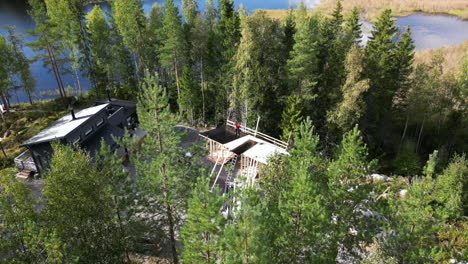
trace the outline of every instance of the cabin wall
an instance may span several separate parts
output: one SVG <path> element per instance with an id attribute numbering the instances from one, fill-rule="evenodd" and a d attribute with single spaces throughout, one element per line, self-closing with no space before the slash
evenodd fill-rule
<path id="1" fill-rule="evenodd" d="M 48 142 L 45 143 L 37 144 L 28 147 L 30 151 L 37 168 L 38 172 L 41 173 L 45 172 L 49 167 L 51 158 L 53 154 L 53 150 L 51 144 Z"/>

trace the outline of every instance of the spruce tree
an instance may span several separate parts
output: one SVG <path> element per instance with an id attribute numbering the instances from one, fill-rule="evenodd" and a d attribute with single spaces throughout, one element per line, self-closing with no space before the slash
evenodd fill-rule
<path id="1" fill-rule="evenodd" d="M 307 12 L 304 5 L 302 3 L 296 11 L 296 32 L 294 35 L 294 43 L 290 58 L 287 63 L 291 84 L 291 90 L 306 100 L 313 100 L 314 90 L 318 76 L 318 62 L 317 58 L 318 54 L 318 23 L 317 18 L 311 18 L 307 17 Z"/>
<path id="2" fill-rule="evenodd" d="M 352 48 L 351 47 L 352 44 L 359 45 L 361 41 L 362 35 L 361 24 L 359 21 L 359 12 L 357 8 L 353 8 L 351 13 L 346 20 L 346 22 L 343 29 L 344 33 L 345 41 L 347 42 L 348 48 Z"/>
<path id="3" fill-rule="evenodd" d="M 224 222 L 220 209 L 223 205 L 224 200 L 219 194 L 219 190 L 210 191 L 210 182 L 208 178 L 204 177 L 200 177 L 194 187 L 191 197 L 188 202 L 187 216 L 181 230 L 181 242 L 183 246 L 183 250 L 181 256 L 181 262 L 186 263 L 218 263 L 220 256 L 222 234 Z"/>
<path id="4" fill-rule="evenodd" d="M 235 55 L 236 49 L 241 37 L 240 21 L 239 14 L 235 11 L 234 4 L 234 0 L 219 0 L 219 14 L 220 18 L 219 23 L 220 38 L 223 44 L 223 55 L 225 63 L 229 63 L 232 57 Z"/>
<path id="5" fill-rule="evenodd" d="M 196 17 L 198 16 L 198 14 L 197 7 L 198 9 L 197 1 L 195 0 L 182 0 L 182 9 L 185 20 L 185 23 L 190 27 L 192 27 L 194 25 Z"/>
<path id="6" fill-rule="evenodd" d="M 287 103 L 285 108 L 282 114 L 282 121 L 280 127 L 283 133 L 282 136 L 282 140 L 288 140 L 292 134 L 297 132 L 303 119 L 301 100 L 299 97 L 293 95 L 293 96 L 288 97 Z"/>
<path id="7" fill-rule="evenodd" d="M 407 27 L 397 43 L 394 52 L 393 62 L 394 64 L 393 69 L 395 70 L 394 75 L 398 91 L 400 95 L 404 96 L 409 88 L 410 84 L 410 76 L 413 70 L 414 55 L 414 51 L 415 47 L 412 40 L 411 35 L 410 27 Z"/>
<path id="8" fill-rule="evenodd" d="M 394 56 L 394 50 L 396 45 L 395 41 L 398 31 L 397 27 L 392 16 L 391 10 L 387 9 L 381 15 L 375 24 L 371 33 L 372 35 L 367 43 L 365 55 L 366 59 L 366 63 L 365 72 L 370 81 L 370 86 L 365 96 L 365 100 L 368 107 L 366 114 L 366 122 L 369 126 L 364 129 L 376 139 L 384 137 L 383 133 L 390 124 L 385 121 L 390 119 L 390 113 L 394 95 L 397 90 L 396 81 L 393 74 L 395 70 L 393 66 Z M 380 145 L 377 141 L 374 145 Z"/>

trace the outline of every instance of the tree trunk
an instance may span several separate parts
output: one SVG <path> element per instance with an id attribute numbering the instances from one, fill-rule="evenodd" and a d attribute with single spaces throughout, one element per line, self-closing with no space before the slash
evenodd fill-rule
<path id="1" fill-rule="evenodd" d="M 174 264 L 178 264 L 179 263 L 177 250 L 176 245 L 175 232 L 174 227 L 174 223 L 173 212 L 172 207 L 168 201 L 168 197 L 167 188 L 168 186 L 167 182 L 168 182 L 166 171 L 166 164 L 164 163 L 163 162 L 160 172 L 163 177 L 164 185 L 165 187 L 163 192 L 163 196 L 165 200 L 166 206 L 166 217 L 168 218 L 169 232 L 170 239 L 171 243 L 171 250 Z M 158 137 L 159 145 L 161 153 L 164 151 L 163 145 L 163 141 L 161 133 L 159 129 L 158 130 Z M 156 120 L 158 120 L 158 116 L 156 113 Z"/>
<path id="2" fill-rule="evenodd" d="M 406 135 L 408 125 L 409 117 L 407 114 L 406 118 L 405 127 L 400 141 L 400 145 L 399 149 L 403 143 L 404 140 Z"/>
<path id="3" fill-rule="evenodd" d="M 174 66 L 174 68 L 176 80 L 177 93 L 178 97 L 179 112 L 181 112 L 181 108 L 182 109 L 180 105 L 180 88 L 179 77 L 177 63 L 177 59 L 175 59 Z"/>
<path id="4" fill-rule="evenodd" d="M 53 58 L 53 62 L 55 66 L 57 73 L 58 78 L 61 85 L 62 93 L 63 93 L 63 97 L 66 97 L 67 96 L 66 93 L 61 76 L 58 65 L 57 64 L 53 50 L 51 48 L 51 53 Z"/>
<path id="5" fill-rule="evenodd" d="M 202 102 L 202 120 L 204 124 L 205 122 L 205 96 L 204 92 L 205 88 L 204 71 L 203 57 L 201 60 L 201 84 Z"/>
<path id="6" fill-rule="evenodd" d="M 425 121 L 425 117 L 424 117 L 419 133 L 418 139 L 416 147 L 416 153 L 418 153 L 419 147 L 421 143 L 421 139 L 423 131 Z"/>
<path id="7" fill-rule="evenodd" d="M 51 66 L 57 83 L 59 91 L 61 97 L 64 97 L 63 89 L 61 80 L 59 77 L 55 62 L 55 58 L 53 54 L 49 45 L 47 45 L 47 51 L 49 58 L 51 62 Z"/>
<path id="8" fill-rule="evenodd" d="M 33 103 L 31 93 L 29 90 L 25 89 L 26 93 L 28 97 L 29 102 L 32 106 Z"/>
<path id="9" fill-rule="evenodd" d="M 15 88 L 14 92 L 15 90 L 15 95 L 17 102 L 18 105 L 20 103 L 19 94 L 18 96 L 18 92 Z"/>
<path id="10" fill-rule="evenodd" d="M 1 98 L 3 102 L 4 107 L 6 112 L 9 113 L 10 109 L 8 101 L 6 98 L 5 94 L 3 93 L 1 93 Z"/>
<path id="11" fill-rule="evenodd" d="M 79 77 L 78 72 L 75 68 L 74 71 L 74 73 L 76 80 L 78 88 L 79 94 L 82 95 L 82 90 L 80 81 Z"/>

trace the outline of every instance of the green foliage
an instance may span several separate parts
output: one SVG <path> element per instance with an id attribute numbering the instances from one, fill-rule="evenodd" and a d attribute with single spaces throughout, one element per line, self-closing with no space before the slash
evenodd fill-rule
<path id="1" fill-rule="evenodd" d="M 247 188 L 236 193 L 235 198 L 235 202 L 232 206 L 234 211 L 233 219 L 226 224 L 222 237 L 222 242 L 221 263 L 256 263 L 260 261 L 260 247 L 262 242 L 259 239 L 260 232 L 262 232 L 258 224 L 261 218 L 261 214 L 258 193 L 253 189 Z"/>
<path id="2" fill-rule="evenodd" d="M 45 177 L 44 197 L 46 201 L 45 215 L 47 223 L 47 231 L 55 233 L 60 240 L 67 241 L 65 255 L 76 260 L 80 263 L 87 263 L 91 262 L 98 263 L 109 262 L 118 263 L 123 261 L 123 249 L 113 217 L 112 204 L 112 197 L 106 183 L 105 175 L 98 172 L 90 162 L 89 156 L 79 149 L 75 150 L 71 147 L 55 144 L 53 156 L 51 162 L 50 172 Z"/>
<path id="3" fill-rule="evenodd" d="M 296 32 L 294 35 L 294 43 L 290 58 L 287 63 L 288 73 L 289 71 L 289 77 L 292 83 L 292 90 L 302 97 L 308 100 L 312 100 L 314 95 L 313 88 L 317 79 L 318 63 L 317 59 L 318 53 L 318 19 L 314 17 L 311 18 L 307 17 L 306 11 L 299 9 L 296 14 Z"/>
<path id="4" fill-rule="evenodd" d="M 431 154 L 430 153 L 429 158 L 426 164 L 423 169 L 423 174 L 427 176 L 432 177 L 435 175 L 436 169 L 437 166 L 439 161 L 438 158 L 438 151 L 436 150 Z"/>
<path id="5" fill-rule="evenodd" d="M 175 85 L 177 89 L 175 92 L 169 91 L 170 96 L 176 92 L 179 104 L 178 107 L 181 111 L 180 98 L 181 100 L 180 81 L 180 76 L 183 68 L 187 61 L 187 44 L 184 35 L 181 18 L 178 9 L 172 0 L 165 1 L 164 8 L 165 11 L 163 19 L 163 26 L 161 30 L 162 34 L 162 46 L 160 50 L 159 59 L 163 69 L 175 79 Z"/>
<path id="6" fill-rule="evenodd" d="M 342 98 L 335 108 L 328 112 L 328 123 L 336 124 L 341 131 L 349 131 L 355 124 L 359 124 L 360 119 L 364 114 L 367 108 L 366 104 L 363 97 L 364 93 L 369 89 L 369 80 L 362 77 L 364 56 L 360 49 L 357 47 L 352 47 L 347 56 L 345 65 L 347 74 L 345 82 L 341 89 Z"/>
<path id="7" fill-rule="evenodd" d="M 351 253 L 355 247 L 360 248 L 363 241 L 369 241 L 376 232 L 373 217 L 366 216 L 365 212 L 372 209 L 374 205 L 368 201 L 370 193 L 374 190 L 374 186 L 367 181 L 367 176 L 376 169 L 377 160 L 369 161 L 367 147 L 364 143 L 360 131 L 356 125 L 352 130 L 344 134 L 336 159 L 332 161 L 328 169 L 328 187 L 330 191 L 329 204 L 333 213 L 336 218 L 336 227 L 333 233 L 339 244 L 341 244 Z M 356 234 L 351 234 L 349 230 L 357 230 Z"/>
<path id="8" fill-rule="evenodd" d="M 442 174 L 437 177 L 435 185 L 434 198 L 440 206 L 437 208 L 437 212 L 442 220 L 452 220 L 459 219 L 467 215 L 468 209 L 468 192 L 467 194 L 468 186 L 468 162 L 466 159 L 465 155 L 458 156 L 457 154 L 452 160 Z"/>
<path id="9" fill-rule="evenodd" d="M 395 173 L 398 175 L 407 176 L 411 176 L 418 175 L 421 171 L 421 167 L 422 165 L 419 157 L 415 151 L 415 145 L 412 141 L 407 141 L 402 145 L 400 150 L 394 160 L 393 165 L 395 169 Z"/>
<path id="10" fill-rule="evenodd" d="M 434 212 L 431 205 L 432 197 L 431 193 L 434 186 L 433 178 L 428 177 L 423 178 L 414 178 L 411 185 L 404 196 L 393 193 L 390 197 L 389 202 L 389 207 L 391 211 L 390 222 L 391 228 L 395 230 L 395 236 L 389 237 L 386 246 L 387 255 L 397 259 L 398 262 L 411 263 L 423 263 L 432 262 L 431 253 L 436 249 L 437 241 L 434 235 L 438 229 L 437 220 L 433 216 Z"/>
<path id="11" fill-rule="evenodd" d="M 296 96 L 289 96 L 288 99 L 287 104 L 282 114 L 282 122 L 280 126 L 283 132 L 282 139 L 286 141 L 289 140 L 290 136 L 294 133 L 298 132 L 301 123 L 303 119 L 302 111 L 301 106 L 301 99 Z"/>
<path id="12" fill-rule="evenodd" d="M 210 182 L 208 178 L 200 177 L 194 187 L 192 192 L 192 196 L 188 203 L 187 216 L 181 230 L 181 241 L 183 245 L 183 249 L 181 259 L 182 263 L 217 263 L 220 257 L 221 241 L 221 237 L 223 228 L 224 220 L 220 213 L 220 209 L 223 205 L 224 199 L 218 194 L 219 190 L 210 191 Z"/>
<path id="13" fill-rule="evenodd" d="M 141 70 L 147 67 L 149 58 L 146 57 L 146 37 L 144 33 L 147 24 L 147 20 L 144 14 L 143 8 L 138 0 L 117 0 L 112 2 L 112 7 L 113 19 L 117 29 L 122 38 L 123 42 L 132 52 L 138 56 L 139 60 L 138 62 L 139 66 L 138 68 Z"/>
<path id="14" fill-rule="evenodd" d="M 158 220 L 150 221 L 154 231 L 168 247 L 173 262 L 178 263 L 178 253 L 176 245 L 176 235 L 179 231 L 183 216 L 186 212 L 188 199 L 191 194 L 191 187 L 201 173 L 198 152 L 194 149 L 183 150 L 180 146 L 181 134 L 174 130 L 179 118 L 170 112 L 166 92 L 159 84 L 158 75 L 150 75 L 147 71 L 144 79 L 140 85 L 140 92 L 137 107 L 137 111 L 141 127 L 146 133 L 146 137 L 138 154 L 130 160 L 135 162 L 139 187 L 146 196 L 151 199 L 147 208 L 147 213 L 159 215 Z M 189 150 L 193 155 L 189 161 L 185 154 Z"/>
<path id="15" fill-rule="evenodd" d="M 240 119 L 247 121 L 248 125 L 254 123 L 257 118 L 257 115 L 261 115 L 263 120 L 259 129 L 274 135 L 278 134 L 278 126 L 276 117 L 281 115 L 282 111 L 282 107 L 278 107 L 277 100 L 286 94 L 281 78 L 277 73 L 284 67 L 285 63 L 282 53 L 283 47 L 280 41 L 282 34 L 281 27 L 279 21 L 271 19 L 264 12 L 260 11 L 252 15 L 247 17 L 242 21 L 243 25 L 242 36 L 235 58 L 234 74 L 232 83 L 233 89 L 230 94 L 230 108 L 241 112 Z"/>

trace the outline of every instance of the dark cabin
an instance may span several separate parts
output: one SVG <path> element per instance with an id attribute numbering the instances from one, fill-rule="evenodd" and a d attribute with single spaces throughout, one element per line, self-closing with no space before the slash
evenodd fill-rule
<path id="1" fill-rule="evenodd" d="M 78 111 L 72 111 L 67 115 L 61 118 L 45 129 L 22 144 L 27 150 L 15 159 L 16 166 L 23 172 L 23 177 L 24 175 L 44 172 L 48 168 L 52 152 L 51 141 L 57 141 L 63 144 L 72 145 L 76 145 L 89 152 L 92 158 L 100 148 L 100 143 L 102 139 L 114 150 L 119 146 L 114 142 L 113 137 L 119 138 L 123 136 L 125 129 L 131 130 L 135 129 L 137 124 L 136 103 L 122 100 L 114 100 L 110 101 L 98 101 L 94 106 Z"/>

